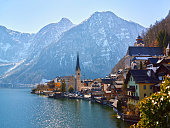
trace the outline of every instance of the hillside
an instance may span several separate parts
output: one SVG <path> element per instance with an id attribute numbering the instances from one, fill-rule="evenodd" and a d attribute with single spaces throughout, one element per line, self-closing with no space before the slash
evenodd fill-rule
<path id="1" fill-rule="evenodd" d="M 160 21 L 155 21 L 157 22 L 153 25 L 151 25 L 149 29 L 144 33 L 143 32 L 143 37 L 145 44 L 145 46 L 154 46 L 158 47 L 159 45 L 158 40 L 157 42 L 157 38 L 159 34 L 162 30 L 163 33 L 163 31 L 168 32 L 166 33 L 170 36 L 170 10 L 168 14 L 164 19 L 163 19 Z M 170 41 L 170 37 L 167 38 L 169 38 L 168 40 Z"/>

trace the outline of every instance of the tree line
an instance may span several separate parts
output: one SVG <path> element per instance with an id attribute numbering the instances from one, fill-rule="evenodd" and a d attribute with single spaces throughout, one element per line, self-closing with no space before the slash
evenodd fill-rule
<path id="1" fill-rule="evenodd" d="M 157 20 L 156 22 L 153 26 L 152 24 L 149 29 L 148 28 L 146 32 L 144 31 L 143 30 L 142 34 L 145 44 L 146 47 L 154 47 L 152 46 L 164 48 L 167 47 L 168 43 L 170 43 L 170 11 L 169 13 L 166 18 L 165 18 L 158 22 Z"/>

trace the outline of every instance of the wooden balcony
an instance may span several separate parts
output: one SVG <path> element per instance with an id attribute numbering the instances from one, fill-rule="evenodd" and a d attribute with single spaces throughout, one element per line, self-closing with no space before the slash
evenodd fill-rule
<path id="1" fill-rule="evenodd" d="M 136 91 L 135 86 L 130 86 L 128 89 L 127 87 L 128 91 L 135 92 Z"/>
<path id="2" fill-rule="evenodd" d="M 136 100 L 139 100 L 139 96 L 131 96 L 127 95 L 127 99 L 128 98 Z"/>

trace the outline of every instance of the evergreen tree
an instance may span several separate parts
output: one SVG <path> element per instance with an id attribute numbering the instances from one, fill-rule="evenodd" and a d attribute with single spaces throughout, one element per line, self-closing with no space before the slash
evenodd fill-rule
<path id="1" fill-rule="evenodd" d="M 139 69 L 142 70 L 143 69 L 143 65 L 141 60 L 140 62 Z"/>
<path id="2" fill-rule="evenodd" d="M 160 31 L 158 35 L 157 39 L 159 46 L 159 47 L 163 48 L 164 47 L 163 44 L 164 36 L 164 32 L 162 31 Z"/>
<path id="3" fill-rule="evenodd" d="M 158 35 L 157 39 L 159 46 L 159 47 L 164 48 L 166 48 L 168 44 L 169 38 L 168 33 L 165 31 L 160 31 Z"/>
<path id="4" fill-rule="evenodd" d="M 60 90 L 63 94 L 66 90 L 66 84 L 64 79 L 63 78 L 61 86 L 61 90 Z"/>
<path id="5" fill-rule="evenodd" d="M 70 94 L 71 93 L 74 91 L 74 90 L 72 86 L 70 86 L 68 90 Z"/>

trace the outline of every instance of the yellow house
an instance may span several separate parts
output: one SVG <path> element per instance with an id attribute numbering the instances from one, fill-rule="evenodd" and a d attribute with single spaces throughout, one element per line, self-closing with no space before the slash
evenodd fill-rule
<path id="1" fill-rule="evenodd" d="M 60 82 L 56 82 L 58 83 L 55 83 L 55 88 L 57 88 L 57 90 L 60 90 L 61 83 Z"/>
<path id="2" fill-rule="evenodd" d="M 153 70 L 129 70 L 129 71 L 126 76 L 125 85 L 127 85 L 127 90 L 128 104 L 131 104 L 136 105 L 138 101 L 144 98 L 145 97 L 146 97 L 150 96 L 153 92 L 153 86 L 157 84 L 158 83 L 158 79 L 156 78 L 154 73 Z"/>

